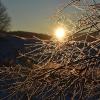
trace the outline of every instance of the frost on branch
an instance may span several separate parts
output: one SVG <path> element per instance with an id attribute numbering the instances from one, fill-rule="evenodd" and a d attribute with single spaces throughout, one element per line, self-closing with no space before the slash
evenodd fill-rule
<path id="1" fill-rule="evenodd" d="M 50 99 L 60 99 L 62 100 L 71 96 L 71 98 L 76 98 L 85 100 L 91 98 L 100 98 L 100 93 L 99 95 L 100 89 L 100 42 L 98 42 L 95 46 L 90 43 L 76 42 L 72 42 L 70 41 L 60 46 L 60 47 L 55 44 L 51 44 L 53 43 L 52 41 L 48 43 L 46 40 L 46 42 L 41 40 L 40 42 L 33 44 L 29 44 L 27 47 L 28 52 L 24 53 L 22 57 L 24 58 L 26 57 L 27 58 L 27 62 L 29 62 L 33 63 L 32 66 L 23 66 L 19 64 L 15 66 L 12 66 L 8 67 L 4 66 L 0 67 L 0 93 L 4 93 L 3 97 L 1 97 L 2 99 L 5 98 L 5 99 L 9 98 L 13 99 L 16 98 L 16 100 L 19 98 L 22 99 L 26 98 L 29 99 L 33 99 L 44 100 L 49 98 Z"/>
<path id="2" fill-rule="evenodd" d="M 23 50 L 19 51 L 19 56 L 17 57 L 18 61 L 16 62 L 18 62 L 14 67 L 13 65 L 8 67 L 4 66 L 0 66 L 0 95 L 0 99 L 8 100 L 6 99 L 15 100 L 19 100 L 17 99 L 24 100 L 24 99 L 31 100 L 65 100 L 69 98 L 73 100 L 95 100 L 100 99 L 100 25 L 99 27 L 100 20 L 99 16 L 100 16 L 99 12 L 96 8 L 97 4 L 91 5 L 86 7 L 86 9 L 82 6 L 84 8 L 80 8 L 82 3 L 79 2 L 82 0 L 73 0 L 67 5 L 62 9 L 59 12 L 64 10 L 67 6 L 73 6 L 73 5 L 79 9 L 84 10 L 88 9 L 90 12 L 92 8 L 92 13 L 85 14 L 84 17 L 82 14 L 81 18 L 76 25 L 76 29 L 72 36 L 71 36 L 67 39 L 70 39 L 61 43 L 57 42 L 59 41 L 54 41 L 53 39 L 46 41 L 33 37 L 34 43 L 30 44 L 25 44 L 25 48 Z M 94 39 L 91 41 L 89 40 Z"/>

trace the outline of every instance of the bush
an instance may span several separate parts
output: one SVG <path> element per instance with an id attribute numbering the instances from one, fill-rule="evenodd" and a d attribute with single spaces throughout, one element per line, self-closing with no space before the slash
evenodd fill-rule
<path id="1" fill-rule="evenodd" d="M 8 15 L 7 11 L 5 7 L 0 0 L 0 31 L 7 31 L 9 29 L 10 23 L 10 17 Z"/>

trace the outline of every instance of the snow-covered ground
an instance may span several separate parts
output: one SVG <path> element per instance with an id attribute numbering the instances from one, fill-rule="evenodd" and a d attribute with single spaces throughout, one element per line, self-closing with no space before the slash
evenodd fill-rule
<path id="1" fill-rule="evenodd" d="M 27 44 L 34 43 L 36 40 L 32 38 L 27 39 L 27 38 L 20 37 L 13 35 L 7 35 L 3 33 L 0 33 L 0 65 L 3 64 L 10 62 L 8 63 L 14 63 L 16 61 L 16 57 L 18 54 L 18 50 L 20 50 L 24 48 L 24 44 Z"/>

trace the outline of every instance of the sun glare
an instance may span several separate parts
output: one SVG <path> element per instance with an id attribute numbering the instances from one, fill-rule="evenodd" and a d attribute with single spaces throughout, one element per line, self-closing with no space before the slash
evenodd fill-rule
<path id="1" fill-rule="evenodd" d="M 60 27 L 55 30 L 55 35 L 58 40 L 61 41 L 64 39 L 65 35 L 65 29 L 62 27 Z"/>

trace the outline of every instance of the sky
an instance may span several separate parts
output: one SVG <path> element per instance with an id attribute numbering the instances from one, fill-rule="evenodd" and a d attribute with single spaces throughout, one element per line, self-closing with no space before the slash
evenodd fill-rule
<path id="1" fill-rule="evenodd" d="M 3 4 L 4 4 L 7 9 L 7 11 L 9 15 L 11 18 L 11 30 L 28 31 L 33 32 L 44 33 L 48 33 L 52 31 L 52 26 L 51 19 L 50 19 L 56 11 L 57 7 L 65 0 L 1 0 Z"/>
<path id="2" fill-rule="evenodd" d="M 44 33 L 48 33 L 53 32 L 54 29 L 53 22 L 51 19 L 51 16 L 54 16 L 55 13 L 60 6 L 66 1 L 68 2 L 70 0 L 1 0 L 3 4 L 4 4 L 7 9 L 7 11 L 9 15 L 11 18 L 11 30 L 18 31 L 27 31 L 31 32 Z M 100 0 L 96 0 L 96 1 L 100 1 Z M 71 8 L 70 11 L 72 12 Z"/>

